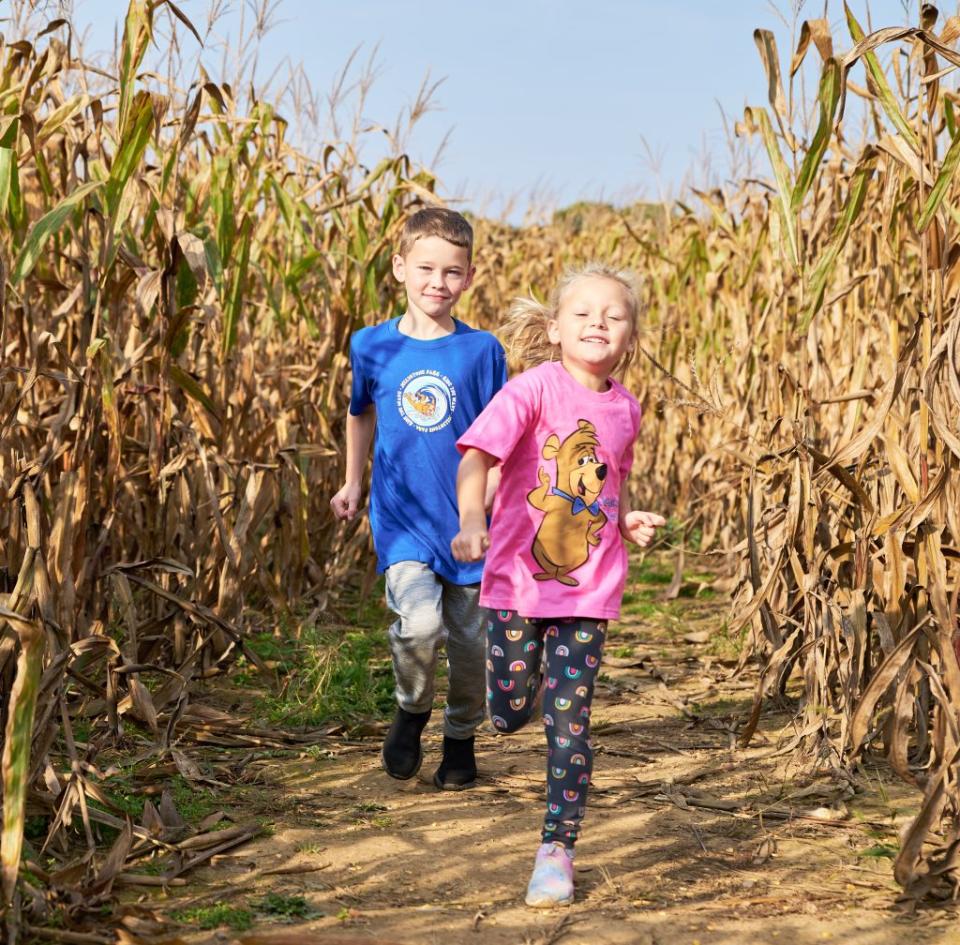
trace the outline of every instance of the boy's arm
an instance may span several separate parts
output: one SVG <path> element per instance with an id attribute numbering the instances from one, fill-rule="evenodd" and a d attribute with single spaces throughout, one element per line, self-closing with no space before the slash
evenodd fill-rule
<path id="1" fill-rule="evenodd" d="M 457 483 L 457 493 L 460 521 L 460 530 L 450 544 L 454 557 L 460 562 L 471 562 L 481 560 L 489 545 L 485 504 L 488 474 L 497 461 L 495 457 L 479 449 L 469 448 L 465 452 L 458 468 Z"/>
<path id="2" fill-rule="evenodd" d="M 644 548 L 651 543 L 657 528 L 666 524 L 666 520 L 658 514 L 652 512 L 639 510 L 627 511 L 627 503 L 629 499 L 629 493 L 626 481 L 621 485 L 619 508 L 619 528 L 623 538 Z"/>
<path id="3" fill-rule="evenodd" d="M 330 503 L 336 517 L 343 520 L 349 520 L 355 517 L 360 505 L 363 475 L 373 438 L 376 422 L 376 414 L 374 406 L 370 403 L 362 414 L 356 415 L 348 412 L 346 424 L 346 461 L 345 484 L 332 498 Z"/>

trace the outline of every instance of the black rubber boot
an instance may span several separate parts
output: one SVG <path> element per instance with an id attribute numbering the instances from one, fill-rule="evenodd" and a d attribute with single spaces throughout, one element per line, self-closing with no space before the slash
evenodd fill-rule
<path id="1" fill-rule="evenodd" d="M 385 739 L 381 754 L 382 765 L 387 774 L 396 779 L 407 780 L 414 777 L 421 767 L 423 756 L 420 740 L 422 732 L 431 714 L 429 710 L 423 713 L 411 713 L 398 707 L 392 724 Z"/>
<path id="2" fill-rule="evenodd" d="M 442 761 L 434 776 L 434 783 L 439 789 L 455 791 L 467 789 L 476 784 L 477 770 L 474 752 L 474 737 L 462 740 L 444 736 Z"/>

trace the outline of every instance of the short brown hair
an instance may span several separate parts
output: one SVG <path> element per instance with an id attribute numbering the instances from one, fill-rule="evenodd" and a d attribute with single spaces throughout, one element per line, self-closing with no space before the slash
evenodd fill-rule
<path id="1" fill-rule="evenodd" d="M 442 207 L 427 207 L 418 211 L 408 218 L 401 233 L 399 252 L 400 256 L 406 256 L 418 239 L 431 236 L 437 236 L 454 245 L 467 249 L 468 256 L 472 261 L 473 237 L 473 230 L 469 222 L 458 212 Z"/>

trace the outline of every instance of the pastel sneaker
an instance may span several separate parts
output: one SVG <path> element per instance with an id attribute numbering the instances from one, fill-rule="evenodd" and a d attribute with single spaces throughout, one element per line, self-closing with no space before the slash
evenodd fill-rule
<path id="1" fill-rule="evenodd" d="M 573 865 L 573 850 L 565 848 L 561 843 L 542 843 L 537 852 L 533 871 L 528 886 L 525 901 L 528 906 L 536 908 L 548 908 L 572 903 L 574 898 Z"/>

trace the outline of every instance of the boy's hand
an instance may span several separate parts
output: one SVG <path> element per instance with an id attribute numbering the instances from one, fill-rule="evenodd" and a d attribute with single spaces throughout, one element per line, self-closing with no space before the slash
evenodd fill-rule
<path id="1" fill-rule="evenodd" d="M 347 483 L 329 501 L 336 518 L 343 520 L 350 520 L 355 517 L 359 508 L 362 493 L 361 486 Z"/>
<path id="2" fill-rule="evenodd" d="M 451 549 L 456 560 L 463 562 L 473 562 L 481 560 L 489 547 L 489 536 L 486 526 L 468 526 L 461 529 L 451 542 Z"/>
<path id="3" fill-rule="evenodd" d="M 625 538 L 641 547 L 645 547 L 650 544 L 653 539 L 656 529 L 666 524 L 666 520 L 661 516 L 655 513 L 637 510 L 626 513 L 621 520 L 621 532 Z"/>

